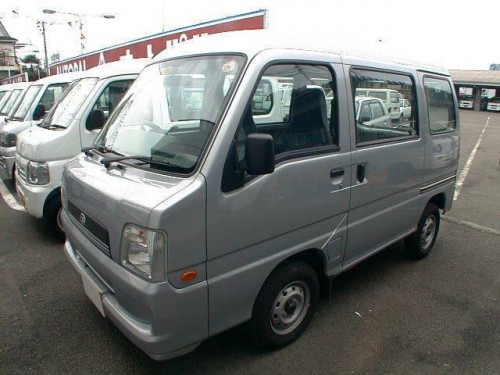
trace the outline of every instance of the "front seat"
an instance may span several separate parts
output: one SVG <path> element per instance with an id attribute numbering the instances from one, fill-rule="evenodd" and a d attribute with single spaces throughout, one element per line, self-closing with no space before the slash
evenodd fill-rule
<path id="1" fill-rule="evenodd" d="M 329 144 L 328 130 L 327 127 L 328 121 L 327 116 L 326 101 L 324 93 L 320 88 L 305 88 L 293 92 L 292 99 L 292 110 L 290 124 L 286 129 L 284 133 L 284 139 L 286 146 L 286 151 L 324 146 Z"/>

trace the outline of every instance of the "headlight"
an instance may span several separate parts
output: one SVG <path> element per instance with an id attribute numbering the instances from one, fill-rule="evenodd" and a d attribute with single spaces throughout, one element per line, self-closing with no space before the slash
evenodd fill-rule
<path id="1" fill-rule="evenodd" d="M 15 147 L 16 145 L 17 139 L 17 135 L 15 134 L 7 133 L 3 133 L 1 137 L 0 142 L 2 147 Z"/>
<path id="2" fill-rule="evenodd" d="M 27 183 L 35 185 L 45 185 L 50 182 L 49 169 L 47 163 L 43 162 L 30 161 L 27 165 Z"/>
<path id="3" fill-rule="evenodd" d="M 121 259 L 122 264 L 134 272 L 152 281 L 161 281 L 165 280 L 165 275 L 166 241 L 165 235 L 161 232 L 144 228 L 131 224 L 126 224 L 122 234 Z"/>

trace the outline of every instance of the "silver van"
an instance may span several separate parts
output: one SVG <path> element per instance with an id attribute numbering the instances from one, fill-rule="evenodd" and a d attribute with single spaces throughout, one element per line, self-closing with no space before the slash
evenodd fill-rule
<path id="1" fill-rule="evenodd" d="M 316 49 L 292 40 L 271 36 L 267 30 L 223 34 L 186 43 L 160 54 L 138 77 L 90 149 L 70 161 L 62 174 L 62 222 L 66 233 L 65 254 L 80 275 L 85 292 L 103 316 L 110 318 L 131 341 L 156 360 L 167 359 L 189 352 L 207 338 L 247 321 L 252 339 L 264 348 L 280 348 L 298 338 L 312 319 L 322 288 L 328 292 L 333 278 L 396 241 L 404 239 L 408 255 L 418 260 L 429 255 L 439 231 L 440 213 L 451 209 L 456 176 L 459 147 L 458 107 L 450 75 L 442 68 L 328 52 L 328 45 Z M 387 87 L 400 93 L 411 102 L 411 115 L 401 123 L 379 126 L 355 115 L 356 89 Z M 255 118 L 283 102 L 272 98 L 253 100 L 255 94 L 262 96 L 260 81 L 274 79 L 292 85 L 290 104 L 278 121 L 266 122 Z"/>

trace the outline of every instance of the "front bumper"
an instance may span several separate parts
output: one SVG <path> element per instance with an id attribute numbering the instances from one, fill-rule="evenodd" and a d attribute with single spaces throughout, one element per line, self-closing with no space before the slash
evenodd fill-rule
<path id="1" fill-rule="evenodd" d="M 20 202 L 24 207 L 29 214 L 37 218 L 43 218 L 43 213 L 44 207 L 46 200 L 49 195 L 54 189 L 50 186 L 46 185 L 38 186 L 27 185 L 24 181 L 19 175 L 16 170 L 16 189 Z"/>
<path id="2" fill-rule="evenodd" d="M 132 274 L 106 255 L 84 236 L 64 209 L 62 220 L 67 240 L 64 249 L 68 259 L 81 277 L 86 293 L 103 315 L 110 318 L 129 340 L 155 360 L 163 360 L 175 357 L 192 351 L 208 336 L 208 294 L 206 281 L 181 289 L 176 289 L 167 282 L 157 283 L 150 283 Z"/>
<path id="3" fill-rule="evenodd" d="M 5 178 L 10 179 L 14 178 L 14 173 L 15 157 L 16 147 L 0 147 L 0 169 L 2 173 Z"/>

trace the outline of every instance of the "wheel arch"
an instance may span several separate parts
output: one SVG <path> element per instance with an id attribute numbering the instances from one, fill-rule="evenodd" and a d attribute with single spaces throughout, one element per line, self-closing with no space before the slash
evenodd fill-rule
<path id="1" fill-rule="evenodd" d="M 60 197 L 61 192 L 61 188 L 59 187 L 55 189 L 50 193 L 49 194 L 45 200 L 45 201 L 43 209 L 43 215 L 45 218 L 47 210 L 50 203 L 54 198 Z"/>
<path id="2" fill-rule="evenodd" d="M 445 210 L 446 206 L 446 202 L 447 202 L 446 198 L 446 194 L 443 192 L 440 193 L 435 195 L 428 201 L 428 205 L 430 203 L 434 203 L 439 209 L 444 210 Z"/>
<path id="3" fill-rule="evenodd" d="M 276 270 L 282 267 L 287 264 L 295 262 L 302 262 L 307 264 L 311 266 L 318 276 L 318 280 L 320 284 L 321 294 L 329 295 L 330 291 L 330 280 L 327 276 L 326 271 L 327 260 L 326 255 L 321 249 L 315 248 L 310 248 L 291 255 L 280 262 L 270 271 L 265 281 L 262 285 L 267 281 Z"/>

